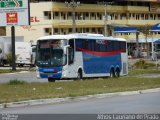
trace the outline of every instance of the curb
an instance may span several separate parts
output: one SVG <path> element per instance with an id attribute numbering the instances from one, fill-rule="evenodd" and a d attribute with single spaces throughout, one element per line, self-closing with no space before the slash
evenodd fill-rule
<path id="1" fill-rule="evenodd" d="M 157 89 L 149 89 L 145 90 L 131 91 L 124 92 L 108 93 L 101 94 L 91 95 L 83 96 L 73 97 L 59 98 L 43 99 L 32 100 L 24 101 L 17 102 L 7 103 L 0 104 L 0 109 L 5 108 L 21 107 L 35 105 L 50 104 L 57 103 L 68 102 L 72 100 L 81 100 L 79 101 L 86 100 L 96 98 L 103 98 L 117 96 L 133 95 L 148 93 L 159 92 L 160 92 L 160 88 L 155 88 Z"/>

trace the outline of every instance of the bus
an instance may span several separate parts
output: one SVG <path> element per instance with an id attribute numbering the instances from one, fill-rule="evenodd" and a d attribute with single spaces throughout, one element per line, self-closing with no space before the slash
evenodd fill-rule
<path id="1" fill-rule="evenodd" d="M 129 74 L 128 73 L 128 64 L 127 47 L 126 40 L 122 38 L 104 37 L 104 36 L 100 34 L 78 33 L 74 33 L 76 34 L 60 35 L 53 35 L 41 37 L 37 40 L 36 66 L 37 76 L 39 78 L 48 78 L 49 83 L 50 82 L 54 82 L 55 80 L 76 78 L 77 79 L 82 79 L 86 77 L 106 77 L 104 76 L 117 77 Z"/>

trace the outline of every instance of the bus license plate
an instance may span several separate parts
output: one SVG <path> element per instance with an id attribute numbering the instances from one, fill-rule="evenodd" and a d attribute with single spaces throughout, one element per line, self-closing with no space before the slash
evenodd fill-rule
<path id="1" fill-rule="evenodd" d="M 54 75 L 50 74 L 52 75 L 48 75 L 48 77 L 52 77 Z"/>

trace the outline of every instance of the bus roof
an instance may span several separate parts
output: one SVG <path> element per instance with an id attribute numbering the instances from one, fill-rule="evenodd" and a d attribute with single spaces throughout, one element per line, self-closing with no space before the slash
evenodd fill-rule
<path id="1" fill-rule="evenodd" d="M 97 34 L 87 33 L 74 33 L 74 34 L 60 35 L 52 35 L 40 37 L 38 40 L 42 40 L 55 39 L 72 39 L 76 38 L 87 39 L 91 39 L 104 40 L 104 39 L 108 40 L 123 41 L 127 41 L 125 39 L 121 38 L 115 38 L 111 36 L 112 37 L 105 37 L 101 34 Z"/>

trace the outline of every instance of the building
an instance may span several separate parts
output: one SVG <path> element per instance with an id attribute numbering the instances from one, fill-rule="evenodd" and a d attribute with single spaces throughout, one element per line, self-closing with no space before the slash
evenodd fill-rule
<path id="1" fill-rule="evenodd" d="M 30 4 L 31 17 L 30 18 L 31 22 L 31 26 L 16 26 L 16 36 L 24 36 L 25 41 L 31 42 L 34 41 L 35 43 L 38 37 L 47 35 L 56 34 L 65 34 L 72 33 L 73 20 L 72 15 L 73 10 L 75 10 L 75 16 L 76 32 L 80 32 L 95 33 L 105 34 L 105 23 L 106 25 L 107 36 L 113 36 L 125 38 L 130 44 L 130 42 L 134 43 L 136 41 L 136 37 L 135 33 L 114 33 L 114 27 L 133 26 L 152 26 L 160 22 L 160 4 L 158 0 L 119 0 L 115 0 L 113 4 L 108 3 L 104 2 L 89 2 L 87 3 L 82 0 L 81 4 L 74 8 L 72 7 L 68 7 L 64 0 L 55 0 L 49 1 L 37 0 L 39 1 L 32 0 Z M 153 35 L 155 39 L 160 38 L 160 32 L 154 32 Z M 10 36 L 11 32 L 10 27 L 6 27 L 6 36 Z M 145 37 L 142 33 L 138 37 L 143 41 L 145 41 Z M 148 39 L 151 39 L 151 35 L 148 35 Z M 105 20 L 105 15 L 107 16 L 107 20 Z"/>

